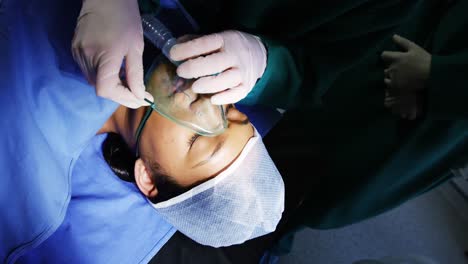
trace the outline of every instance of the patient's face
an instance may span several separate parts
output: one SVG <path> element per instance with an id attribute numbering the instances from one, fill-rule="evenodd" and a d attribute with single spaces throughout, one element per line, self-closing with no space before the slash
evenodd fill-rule
<path id="1" fill-rule="evenodd" d="M 159 113 L 180 124 L 191 128 L 203 135 L 214 135 L 222 133 L 225 128 L 226 124 L 225 116 L 221 106 L 211 104 L 210 99 L 210 95 L 203 95 L 194 93 L 191 88 L 194 81 L 193 79 L 183 79 L 177 76 L 176 71 L 176 66 L 163 56 L 159 56 L 155 61 L 146 79 L 145 85 L 147 91 L 153 95 L 155 108 Z"/>
<path id="2" fill-rule="evenodd" d="M 237 110 L 233 105 L 223 107 L 229 125 L 223 133 L 213 137 L 200 136 L 192 130 L 180 125 L 157 112 L 153 111 L 144 128 L 140 139 L 139 148 L 141 156 L 160 165 L 166 174 L 172 177 L 182 186 L 189 186 L 197 182 L 205 180 L 216 175 L 233 162 L 240 153 L 248 141 L 254 134 L 254 130 L 246 115 Z M 161 103 L 179 117 L 188 119 L 195 114 L 202 112 L 201 119 L 196 120 L 205 123 L 212 122 L 214 126 L 220 122 L 220 107 L 209 104 L 209 98 L 196 96 L 189 88 L 192 82 L 187 82 L 180 91 L 174 91 L 172 79 L 175 74 L 175 67 L 166 61 L 158 66 L 150 77 L 147 83 L 147 88 L 155 98 L 155 103 Z"/>
<path id="3" fill-rule="evenodd" d="M 156 112 L 151 115 L 142 133 L 140 144 L 140 153 L 145 157 L 160 164 L 166 173 L 172 177 L 182 186 L 189 186 L 196 182 L 205 180 L 216 175 L 233 162 L 240 153 L 248 141 L 254 134 L 253 126 L 248 120 L 246 115 L 237 110 L 233 105 L 226 108 L 227 113 L 228 127 L 225 132 L 217 136 L 213 137 L 200 136 L 192 131 L 169 120 Z"/>

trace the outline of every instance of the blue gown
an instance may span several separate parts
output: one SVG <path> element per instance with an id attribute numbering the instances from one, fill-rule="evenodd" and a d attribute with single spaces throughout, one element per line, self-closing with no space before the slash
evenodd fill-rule
<path id="1" fill-rule="evenodd" d="M 36 255 L 56 257 L 55 261 L 90 263 L 114 261 L 131 263 L 144 261 L 147 254 L 155 254 L 174 231 L 172 226 L 163 221 L 154 210 L 149 211 L 150 207 L 136 189 L 122 182 L 109 171 L 101 157 L 94 151 L 103 138 L 94 136 L 118 106 L 114 103 L 97 97 L 93 87 L 89 86 L 71 57 L 70 45 L 81 1 L 11 1 L 1 1 L 0 26 L 0 166 L 2 174 L 0 178 L 0 206 L 3 210 L 0 219 L 0 262 L 13 263 L 23 255 L 22 261 L 31 260 L 36 263 L 40 260 L 50 263 L 51 259 L 43 259 Z M 140 225 L 143 220 L 151 224 Z"/>
<path id="2" fill-rule="evenodd" d="M 148 263 L 151 259 L 175 232 L 175 228 L 165 222 L 149 204 L 133 183 L 129 183 L 121 180 L 113 173 L 103 158 L 101 149 L 102 143 L 107 135 L 103 134 L 95 136 L 83 151 L 74 166 L 71 179 L 72 191 L 71 201 L 68 207 L 65 219 L 56 232 L 36 248 L 32 249 L 19 259 L 18 263 L 130 263 Z"/>

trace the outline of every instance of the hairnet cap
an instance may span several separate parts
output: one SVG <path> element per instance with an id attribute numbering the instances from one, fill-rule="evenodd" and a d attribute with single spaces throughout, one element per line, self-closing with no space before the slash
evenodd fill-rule
<path id="1" fill-rule="evenodd" d="M 182 233 L 201 244 L 216 247 L 226 246 L 243 243 L 248 240 L 274 231 L 281 217 L 284 207 L 284 184 L 281 176 L 269 155 L 258 133 L 255 129 L 255 135 L 249 140 L 239 156 L 228 168 L 212 179 L 178 196 L 166 201 L 152 205 L 164 218 Z"/>

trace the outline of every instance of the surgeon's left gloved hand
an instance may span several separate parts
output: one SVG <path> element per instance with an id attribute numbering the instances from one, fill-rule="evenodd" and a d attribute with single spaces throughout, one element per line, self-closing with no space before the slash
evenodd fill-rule
<path id="1" fill-rule="evenodd" d="M 78 18 L 72 45 L 73 57 L 90 83 L 96 87 L 96 94 L 131 108 L 137 108 L 143 105 L 149 105 L 142 99 L 153 101 L 153 97 L 145 91 L 143 79 L 143 64 L 142 57 L 144 46 L 142 27 L 137 0 L 83 0 L 82 8 Z M 120 77 L 121 66 L 125 60 L 125 80 Z"/>
<path id="2" fill-rule="evenodd" d="M 192 84 L 192 90 L 197 93 L 204 94 L 214 94 L 211 98 L 212 104 L 226 104 L 235 103 L 246 97 L 257 81 L 264 73 L 266 66 L 267 55 L 265 47 L 258 37 L 250 34 L 231 30 L 204 36 L 182 43 L 174 45 L 170 52 L 171 58 L 176 61 L 185 61 L 177 68 L 177 73 L 180 77 L 188 79 L 195 78 L 200 78 Z"/>

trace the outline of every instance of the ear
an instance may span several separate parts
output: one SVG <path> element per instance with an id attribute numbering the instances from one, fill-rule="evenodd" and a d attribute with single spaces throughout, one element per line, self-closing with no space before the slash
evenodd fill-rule
<path id="1" fill-rule="evenodd" d="M 144 162 L 141 158 L 140 158 L 136 160 L 134 168 L 135 182 L 139 189 L 145 196 L 149 198 L 153 198 L 157 196 L 158 192 L 157 188 L 154 184 L 152 177 Z"/>

